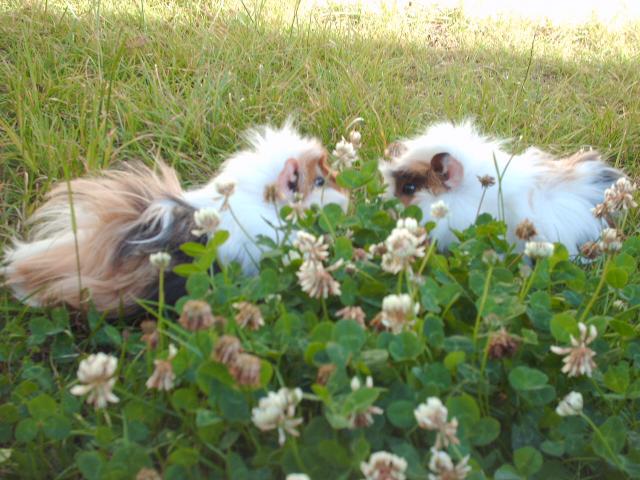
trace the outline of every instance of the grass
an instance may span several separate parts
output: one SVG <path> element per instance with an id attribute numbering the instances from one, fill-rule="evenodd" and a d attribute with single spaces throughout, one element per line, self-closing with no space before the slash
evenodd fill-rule
<path id="1" fill-rule="evenodd" d="M 599 23 L 562 28 L 517 21 L 471 22 L 458 12 L 364 13 L 355 8 L 308 9 L 299 2 L 252 2 L 76 1 L 23 2 L 18 0 L 0 0 L 0 242 L 23 230 L 25 220 L 53 181 L 90 172 L 135 157 L 151 162 L 159 156 L 173 164 L 190 183 L 207 180 L 222 160 L 242 143 L 241 132 L 257 123 L 279 122 L 293 113 L 303 129 L 332 145 L 354 117 L 364 117 L 364 155 L 379 154 L 390 140 L 416 132 L 429 121 L 473 116 L 486 132 L 514 138 L 519 148 L 533 143 L 563 154 L 587 145 L 601 149 L 615 164 L 637 174 L 640 154 L 640 25 L 631 24 L 616 32 Z M 0 298 L 2 311 L 15 313 L 23 309 L 4 291 Z"/>
<path id="2" fill-rule="evenodd" d="M 471 22 L 459 12 L 364 13 L 356 8 L 309 8 L 300 1 L 180 1 L 0 0 L 0 248 L 15 232 L 25 231 L 25 221 L 53 182 L 107 167 L 133 157 L 150 162 L 160 156 L 178 169 L 188 183 L 204 182 L 216 170 L 216 166 L 242 143 L 242 131 L 258 123 L 281 121 L 293 113 L 303 130 L 321 137 L 328 146 L 335 144 L 353 118 L 363 117 L 363 156 L 378 155 L 391 140 L 414 133 L 432 120 L 474 117 L 485 132 L 515 138 L 518 149 L 534 143 L 558 153 L 569 153 L 584 146 L 594 146 L 634 176 L 639 173 L 640 139 L 640 24 L 631 23 L 616 32 L 599 23 L 563 28 L 518 21 Z M 29 335 L 25 325 L 33 312 L 13 300 L 8 292 L 0 289 L 0 362 L 4 362 L 0 396 L 8 395 L 15 380 L 38 377 L 39 371 L 22 358 Z"/>
<path id="3" fill-rule="evenodd" d="M 363 116 L 365 155 L 378 154 L 390 140 L 414 133 L 431 120 L 474 117 L 486 132 L 516 138 L 518 146 L 536 144 L 564 154 L 586 145 L 601 149 L 614 163 L 636 174 L 640 148 L 640 25 L 631 23 L 621 30 L 611 31 L 599 23 L 561 28 L 518 21 L 470 22 L 458 12 L 364 13 L 355 9 L 307 9 L 298 2 L 247 2 L 81 1 L 23 2 L 19 0 L 0 0 L 0 244 L 17 231 L 23 231 L 26 218 L 52 182 L 109 166 L 135 156 L 150 162 L 159 155 L 176 167 L 188 182 L 201 182 L 210 176 L 222 159 L 241 144 L 241 132 L 257 123 L 280 121 L 294 113 L 302 128 L 333 145 L 352 118 Z M 4 310 L 15 309 L 5 293 L 1 300 Z"/>
<path id="4" fill-rule="evenodd" d="M 636 174 L 640 148 L 640 25 L 631 23 L 617 32 L 597 23 L 563 29 L 521 21 L 471 22 L 458 12 L 423 11 L 408 15 L 398 12 L 366 13 L 352 7 L 308 9 L 307 2 L 217 1 L 48 1 L 0 0 L 0 247 L 13 233 L 23 231 L 26 218 L 54 181 L 90 172 L 133 157 L 152 162 L 158 155 L 174 165 L 189 183 L 207 180 L 222 160 L 241 144 L 241 132 L 257 123 L 279 122 L 293 113 L 303 129 L 322 138 L 329 146 L 339 139 L 345 126 L 358 116 L 364 117 L 364 155 L 378 155 L 391 140 L 414 133 L 431 120 L 475 117 L 485 132 L 515 138 L 519 148 L 533 143 L 563 154 L 587 145 L 601 149 L 615 163 Z M 5 313 L 23 311 L 5 292 L 0 292 L 0 306 Z"/>

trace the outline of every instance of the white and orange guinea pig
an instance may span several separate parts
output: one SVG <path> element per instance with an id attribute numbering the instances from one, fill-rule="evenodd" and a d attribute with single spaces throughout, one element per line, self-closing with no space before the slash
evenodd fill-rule
<path id="1" fill-rule="evenodd" d="M 385 180 L 387 197 L 395 196 L 406 205 L 417 205 L 422 209 L 424 221 L 432 220 L 431 205 L 442 200 L 450 209 L 446 218 L 438 221 L 432 235 L 443 249 L 456 239 L 452 230 L 463 230 L 475 222 L 477 213 L 488 213 L 495 218 L 500 218 L 499 212 L 504 208 L 504 219 L 508 229 L 508 240 L 524 245 L 514 237 L 516 226 L 526 219 L 532 222 L 537 232 L 535 240 L 563 243 L 572 255 L 578 254 L 581 244 L 597 239 L 606 223 L 594 216 L 591 210 L 604 199 L 604 191 L 624 174 L 620 171 L 607 165 L 597 151 L 581 152 L 561 159 L 536 148 L 530 148 L 520 154 L 513 154 L 506 150 L 508 142 L 489 138 L 480 134 L 470 121 L 458 124 L 438 123 L 431 126 L 421 135 L 391 144 L 387 150 L 388 161 L 381 161 L 379 168 Z M 484 188 L 478 178 L 490 175 L 497 183 L 487 189 L 481 203 Z M 498 175 L 502 175 L 501 188 L 498 188 Z"/>
<path id="2" fill-rule="evenodd" d="M 4 253 L 2 275 L 6 284 L 18 298 L 33 306 L 65 304 L 81 310 L 88 304 L 86 294 L 98 310 L 114 314 L 135 312 L 139 299 L 152 299 L 157 297 L 157 273 L 148 256 L 159 251 L 171 253 L 173 265 L 187 260 L 178 247 L 188 241 L 206 241 L 207 235 L 196 236 L 195 212 L 202 208 L 216 208 L 221 221 L 218 228 L 230 232 L 229 239 L 218 249 L 218 261 L 223 264 L 238 261 L 247 275 L 256 274 L 262 252 L 255 239 L 261 235 L 277 240 L 274 225 L 279 225 L 278 210 L 292 200 L 306 206 L 336 203 L 346 210 L 349 197 L 335 184 L 335 175 L 329 168 L 327 151 L 317 139 L 300 135 L 288 121 L 282 128 L 261 127 L 248 132 L 248 148 L 234 154 L 223 163 L 217 176 L 202 187 L 184 190 L 174 170 L 160 163 L 156 172 L 140 163 L 125 165 L 121 170 L 108 170 L 92 177 L 72 180 L 70 184 L 76 227 L 74 235 L 68 185 L 60 182 L 28 221 L 33 226 L 26 240 L 15 239 Z M 166 287 L 168 298 L 173 300 L 183 292 L 183 280 L 169 273 Z M 234 193 L 226 198 L 219 191 L 235 183 Z M 271 193 L 269 201 L 264 195 L 268 189 Z M 223 208 L 226 200 L 230 208 Z"/>

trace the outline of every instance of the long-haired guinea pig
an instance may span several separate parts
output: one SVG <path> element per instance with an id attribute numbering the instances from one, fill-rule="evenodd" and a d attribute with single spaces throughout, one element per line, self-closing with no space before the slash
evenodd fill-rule
<path id="1" fill-rule="evenodd" d="M 526 219 L 532 222 L 537 233 L 536 240 L 563 243 L 571 254 L 577 254 L 582 243 L 597 239 L 606 222 L 593 216 L 592 209 L 603 200 L 604 192 L 624 173 L 606 164 L 597 151 L 580 152 L 566 158 L 557 158 L 537 148 L 530 148 L 518 155 L 506 151 L 507 141 L 487 138 L 479 133 L 470 121 L 459 124 L 438 123 L 431 126 L 421 135 L 391 144 L 387 150 L 388 161 L 382 161 L 379 166 L 387 187 L 386 195 L 398 197 L 405 205 L 418 205 L 423 212 L 425 221 L 431 220 L 431 205 L 442 200 L 450 209 L 447 218 L 438 222 L 432 234 L 441 247 L 447 247 L 455 238 L 452 229 L 462 230 L 474 223 L 478 213 L 489 213 L 496 218 L 504 218 L 508 228 L 508 238 L 516 242 L 515 227 Z M 497 184 L 485 189 L 479 179 L 484 178 L 490 182 L 491 176 Z M 500 189 L 496 182 L 501 175 Z"/>
<path id="2" fill-rule="evenodd" d="M 96 176 L 59 183 L 30 219 L 31 230 L 27 240 L 14 239 L 4 253 L 2 275 L 17 297 L 34 306 L 66 304 L 81 310 L 85 305 L 85 291 L 97 309 L 112 314 L 135 311 L 140 299 L 151 299 L 157 296 L 157 274 L 149 260 L 150 253 L 162 251 L 172 254 L 172 265 L 187 260 L 178 247 L 186 241 L 206 242 L 208 234 L 199 234 L 194 215 L 201 208 L 216 208 L 219 216 L 219 228 L 230 232 L 230 238 L 218 249 L 218 261 L 224 264 L 237 260 L 246 274 L 255 274 L 262 253 L 255 240 L 260 235 L 276 239 L 275 225 L 279 225 L 278 210 L 292 200 L 302 206 L 336 203 L 345 209 L 349 198 L 336 184 L 335 175 L 329 167 L 327 151 L 317 139 L 300 135 L 288 121 L 282 128 L 261 127 L 248 132 L 248 148 L 234 154 L 223 163 L 218 175 L 202 187 L 184 190 L 174 170 L 160 162 L 155 171 L 139 163 L 130 164 L 119 170 L 108 170 Z M 167 284 L 167 295 L 173 299 L 182 294 L 183 279 L 170 275 Z"/>

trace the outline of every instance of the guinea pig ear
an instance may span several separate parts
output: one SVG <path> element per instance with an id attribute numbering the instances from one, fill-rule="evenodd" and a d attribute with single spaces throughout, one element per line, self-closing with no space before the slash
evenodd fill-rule
<path id="1" fill-rule="evenodd" d="M 299 170 L 300 168 L 298 160 L 294 158 L 289 158 L 286 162 L 284 167 L 278 176 L 276 184 L 280 194 L 287 198 L 291 198 L 294 194 L 299 192 L 299 188 L 300 174 Z"/>
<path id="2" fill-rule="evenodd" d="M 384 153 L 385 158 L 392 160 L 396 159 L 402 156 L 407 150 L 407 146 L 403 143 L 399 141 L 395 141 L 388 145 L 385 150 Z"/>
<path id="3" fill-rule="evenodd" d="M 450 189 L 458 187 L 461 183 L 464 177 L 464 169 L 461 163 L 454 157 L 447 153 L 440 153 L 431 158 L 431 169 L 439 176 L 446 187 Z"/>
<path id="4" fill-rule="evenodd" d="M 318 161 L 318 165 L 323 175 L 331 182 L 335 183 L 337 176 L 337 172 L 332 169 L 328 159 L 329 155 L 327 150 L 323 148 L 322 153 Z"/>

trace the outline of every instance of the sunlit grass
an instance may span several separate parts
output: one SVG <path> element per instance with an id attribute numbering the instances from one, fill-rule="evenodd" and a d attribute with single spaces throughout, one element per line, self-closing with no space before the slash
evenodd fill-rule
<path id="1" fill-rule="evenodd" d="M 415 132 L 433 119 L 473 117 L 488 132 L 517 139 L 519 147 L 533 143 L 563 154 L 587 145 L 599 148 L 617 164 L 635 172 L 640 150 L 640 27 L 632 22 L 614 34 L 600 23 L 561 28 L 524 21 L 469 21 L 457 11 L 404 13 L 391 9 L 373 12 L 348 6 L 310 9 L 311 2 L 230 1 L 226 2 L 106 1 L 69 1 L 29 2 L 0 0 L 0 205 L 0 232 L 3 238 L 24 227 L 24 220 L 53 180 L 97 170 L 136 156 L 150 162 L 159 155 L 178 168 L 189 182 L 204 181 L 215 169 L 217 164 L 241 143 L 241 132 L 256 123 L 277 122 L 294 113 L 303 129 L 319 136 L 329 145 L 337 140 L 345 124 L 358 115 L 365 119 L 364 154 L 379 154 L 390 140 Z"/>
<path id="2" fill-rule="evenodd" d="M 25 221 L 53 182 L 105 168 L 135 157 L 150 163 L 160 156 L 179 170 L 187 183 L 203 182 L 214 173 L 218 164 L 242 143 L 242 132 L 255 124 L 280 121 L 293 114 L 303 130 L 320 137 L 331 148 L 354 117 L 364 118 L 362 158 L 378 157 L 390 141 L 414 133 L 433 120 L 473 117 L 485 132 L 514 139 L 518 149 L 533 144 L 563 155 L 589 145 L 599 149 L 614 163 L 636 176 L 640 151 L 640 26 L 632 21 L 613 30 L 600 23 L 561 27 L 521 20 L 469 20 L 460 11 L 374 10 L 345 5 L 311 8 L 311 1 L 281 0 L 177 1 L 0 0 L 0 249 L 14 233 L 27 231 Z M 64 390 L 75 374 L 78 358 L 94 351 L 98 343 L 117 343 L 135 327 L 123 321 L 103 327 L 104 318 L 80 318 L 50 344 L 33 340 L 44 319 L 0 289 L 0 405 L 23 394 L 15 387 L 32 380 L 45 390 Z M 34 470 L 20 473 L 26 477 L 47 476 L 37 468 L 50 460 L 41 444 L 39 461 L 20 460 Z M 53 458 L 52 465 L 69 465 L 57 478 L 76 476 L 74 457 Z M 168 410 L 153 410 L 140 403 L 140 417 L 179 416 Z M 130 401 L 134 394 L 124 390 L 137 373 L 128 368 L 120 395 Z M 638 230 L 636 218 L 627 224 L 629 232 Z M 12 431 L 3 429 L 0 435 L 11 439 Z M 109 339 L 93 338 L 98 330 Z M 629 254 L 623 262 L 636 264 Z M 177 431 L 174 438 L 191 437 Z M 564 304 L 554 299 L 554 310 Z"/>

